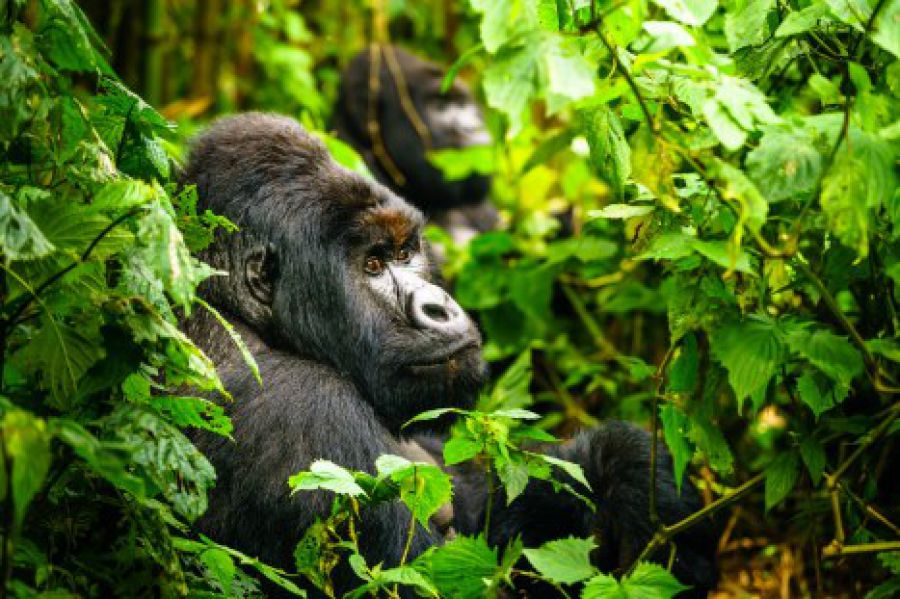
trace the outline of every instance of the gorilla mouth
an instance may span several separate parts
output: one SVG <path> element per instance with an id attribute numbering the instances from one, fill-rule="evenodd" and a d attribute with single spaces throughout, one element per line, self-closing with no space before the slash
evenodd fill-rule
<path id="1" fill-rule="evenodd" d="M 470 341 L 453 348 L 448 352 L 432 355 L 421 360 L 408 364 L 406 369 L 415 374 L 423 374 L 429 372 L 433 372 L 436 368 L 444 369 L 448 367 L 452 369 L 465 355 L 474 351 L 480 351 L 480 344 Z"/>

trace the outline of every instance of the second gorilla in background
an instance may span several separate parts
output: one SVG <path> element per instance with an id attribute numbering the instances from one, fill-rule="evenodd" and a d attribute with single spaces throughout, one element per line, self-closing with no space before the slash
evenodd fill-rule
<path id="1" fill-rule="evenodd" d="M 468 87 L 457 79 L 446 92 L 440 92 L 444 72 L 435 64 L 418 58 L 394 46 L 380 46 L 375 55 L 370 48 L 354 57 L 343 72 L 333 123 L 338 135 L 360 153 L 377 179 L 423 211 L 428 219 L 447 230 L 457 243 L 463 243 L 476 234 L 493 229 L 497 223 L 497 212 L 487 199 L 490 177 L 474 174 L 460 180 L 448 180 L 427 158 L 428 150 L 457 149 L 492 143 L 482 116 Z M 383 148 L 377 148 L 370 121 L 374 117 L 379 127 Z M 374 65 L 378 73 L 376 97 L 372 98 L 370 76 Z M 427 130 L 426 139 L 417 131 L 413 121 L 417 117 Z M 401 91 L 405 92 L 412 105 L 403 106 Z"/>

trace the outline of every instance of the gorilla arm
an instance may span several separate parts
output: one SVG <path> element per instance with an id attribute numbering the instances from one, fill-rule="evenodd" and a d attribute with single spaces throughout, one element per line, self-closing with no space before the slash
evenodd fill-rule
<path id="1" fill-rule="evenodd" d="M 569 536 L 594 537 L 600 547 L 594 554 L 596 565 L 604 572 L 622 573 L 638 556 L 656 532 L 649 522 L 649 493 L 650 437 L 648 433 L 628 423 L 612 421 L 598 428 L 586 431 L 562 445 L 544 448 L 544 453 L 579 464 L 592 487 L 592 493 L 586 493 L 596 505 L 596 513 L 578 498 L 564 491 L 556 492 L 548 482 L 531 480 L 522 495 L 507 506 L 501 488 L 493 502 L 490 533 L 491 543 L 503 546 L 516 536 L 521 536 L 526 547 L 536 547 L 548 541 Z M 673 572 L 679 580 L 698 589 L 707 589 L 715 584 L 715 551 L 718 528 L 712 520 L 706 520 L 674 538 L 677 549 Z M 689 481 L 685 481 L 679 496 L 674 480 L 670 456 L 660 442 L 657 459 L 657 509 L 663 524 L 671 525 L 703 507 L 698 494 Z M 460 469 L 454 472 L 456 528 L 461 533 L 472 534 L 483 527 L 486 493 L 482 471 Z M 658 561 L 669 556 L 666 548 L 651 558 Z M 568 480 L 577 489 L 581 486 L 573 480 Z"/>

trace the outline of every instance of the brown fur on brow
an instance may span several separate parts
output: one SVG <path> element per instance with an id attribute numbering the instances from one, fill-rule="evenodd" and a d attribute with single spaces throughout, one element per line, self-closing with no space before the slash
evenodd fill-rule
<path id="1" fill-rule="evenodd" d="M 362 220 L 365 225 L 382 230 L 391 241 L 395 247 L 399 247 L 408 240 L 415 230 L 416 224 L 405 211 L 395 208 L 379 208 L 366 212 L 363 216 Z"/>

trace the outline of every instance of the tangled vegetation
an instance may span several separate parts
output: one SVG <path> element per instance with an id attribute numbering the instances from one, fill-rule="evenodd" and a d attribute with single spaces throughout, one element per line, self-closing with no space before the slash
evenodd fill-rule
<path id="1" fill-rule="evenodd" d="M 728 523 L 721 545 L 724 594 L 740 588 L 765 594 L 891 596 L 900 591 L 900 487 L 896 475 L 900 382 L 897 302 L 900 277 L 900 203 L 896 166 L 900 135 L 900 3 L 896 0 L 529 0 L 290 2 L 215 2 L 0 0 L 0 504 L 0 596 L 253 596 L 260 575 L 295 593 L 301 576 L 327 591 L 335 560 L 347 559 L 361 579 L 357 593 L 396 596 L 401 585 L 445 597 L 493 596 L 520 578 L 542 578 L 563 594 L 669 597 L 683 588 L 664 566 L 638 560 L 628 572 L 601 575 L 589 562 L 594 539 L 561 539 L 539 547 L 491 547 L 483 536 L 458 538 L 394 569 L 366 563 L 355 549 L 354 514 L 373 502 L 404 501 L 422 524 L 450 498 L 451 482 L 440 469 L 384 455 L 374 473 L 352 472 L 323 461 L 289 481 L 295 492 L 322 487 L 336 493 L 334 514 L 298 540 L 296 572 L 281 572 L 192 531 L 216 474 L 182 431 L 195 426 L 227 436 L 232 427 L 221 405 L 195 396 L 214 389 L 227 398 L 212 364 L 177 327 L 179 315 L 211 308 L 196 297 L 197 285 L 217 273 L 191 256 L 234 225 L 212 214 L 195 212 L 196 196 L 172 183 L 185 139 L 206 116 L 250 107 L 291 114 L 324 134 L 340 65 L 366 43 L 394 41 L 449 64 L 446 81 L 465 76 L 480 90 L 494 145 L 433 154 L 449 177 L 490 172 L 504 227 L 458 247 L 437 228 L 428 235 L 445 246 L 457 298 L 483 325 L 486 358 L 505 368 L 474 411 L 461 414 L 443 453 L 447 464 L 472 460 L 501 481 L 511 502 L 531 477 L 547 479 L 560 469 L 579 481 L 578 468 L 523 450 L 525 440 L 547 441 L 611 416 L 646 423 L 673 455 L 676 477 L 694 476 L 708 499 L 704 512 L 660 529 L 644 553 L 649 556 L 706 513 L 717 512 Z M 337 159 L 359 168 L 353 151 L 330 139 Z"/>

